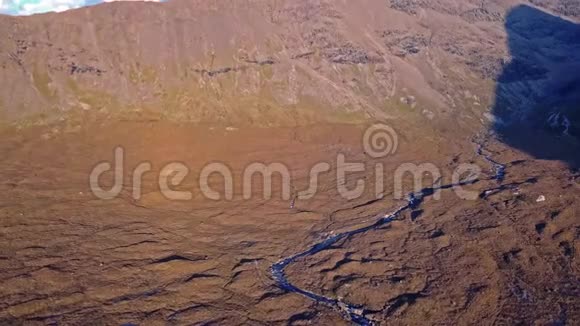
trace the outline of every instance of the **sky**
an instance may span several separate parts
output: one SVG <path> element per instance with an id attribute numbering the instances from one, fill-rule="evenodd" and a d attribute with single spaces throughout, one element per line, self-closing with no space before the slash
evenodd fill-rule
<path id="1" fill-rule="evenodd" d="M 52 12 L 59 12 L 67 10 L 100 3 L 104 2 L 123 1 L 141 1 L 139 0 L 0 0 L 0 14 L 17 15 L 28 15 L 37 13 Z M 158 0 L 142 0 L 145 1 L 160 1 Z"/>

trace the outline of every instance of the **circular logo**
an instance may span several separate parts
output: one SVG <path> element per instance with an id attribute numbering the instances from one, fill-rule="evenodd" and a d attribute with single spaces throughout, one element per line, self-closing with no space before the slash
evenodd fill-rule
<path id="1" fill-rule="evenodd" d="M 387 156 L 396 152 L 398 145 L 398 136 L 393 127 L 380 123 L 371 126 L 365 131 L 363 139 L 363 146 L 366 154 L 374 158 L 378 158 Z"/>

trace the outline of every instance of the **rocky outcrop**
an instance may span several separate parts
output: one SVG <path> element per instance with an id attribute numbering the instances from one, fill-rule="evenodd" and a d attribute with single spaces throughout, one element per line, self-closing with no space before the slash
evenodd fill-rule
<path id="1" fill-rule="evenodd" d="M 381 33 L 381 37 L 384 41 L 390 52 L 397 56 L 404 57 L 408 55 L 413 55 L 419 53 L 427 47 L 429 41 L 425 35 L 418 33 L 414 33 L 406 31 L 400 30 L 389 30 Z"/>
<path id="2" fill-rule="evenodd" d="M 565 16 L 574 17 L 580 17 L 580 2 L 573 0 L 530 0 L 531 3 L 535 5 L 540 7 L 545 8 L 552 10 L 557 13 Z"/>
<path id="3" fill-rule="evenodd" d="M 504 17 L 502 13 L 494 10 L 483 7 L 478 7 L 480 8 L 471 9 L 464 12 L 461 15 L 462 18 L 471 23 L 478 22 L 504 22 Z"/>

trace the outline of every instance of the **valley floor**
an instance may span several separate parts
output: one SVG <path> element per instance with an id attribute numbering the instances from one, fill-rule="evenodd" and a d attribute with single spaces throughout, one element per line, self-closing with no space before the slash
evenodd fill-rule
<path id="1" fill-rule="evenodd" d="M 403 163 L 430 162 L 441 168 L 444 180 L 460 162 L 481 165 L 484 175 L 492 175 L 491 166 L 475 154 L 475 148 L 469 139 L 446 141 L 400 135 L 399 152 L 377 160 L 366 155 L 360 143 L 364 127 L 356 125 L 323 125 L 289 128 L 241 128 L 180 125 L 158 122 L 117 122 L 78 129 L 36 127 L 21 131 L 5 131 L 0 140 L 0 251 L 0 323 L 5 324 L 178 324 L 348 324 L 337 311 L 279 288 L 270 274 L 271 265 L 280 259 L 302 251 L 330 235 L 371 223 L 376 217 L 398 208 L 404 201 L 393 198 L 392 173 Z M 442 192 L 440 201 L 429 197 L 420 208 L 383 227 L 358 234 L 312 256 L 308 256 L 287 267 L 288 279 L 301 288 L 365 308 L 368 317 L 379 324 L 402 325 L 448 324 L 573 324 L 580 319 L 580 271 L 578 245 L 580 226 L 580 174 L 559 162 L 535 160 L 490 139 L 486 148 L 495 159 L 508 167 L 502 190 L 496 181 L 483 179 L 467 188 L 481 195 L 475 200 L 463 200 L 451 191 Z M 308 187 L 310 167 L 324 161 L 334 167 L 341 152 L 349 162 L 364 162 L 368 168 L 341 181 L 334 171 L 321 176 L 317 193 L 310 199 L 283 199 L 278 189 L 270 200 L 261 198 L 263 188 L 256 186 L 249 201 L 242 198 L 241 172 L 252 162 L 283 162 L 292 173 L 292 196 Z M 111 161 L 115 147 L 122 146 L 125 152 L 123 191 L 110 201 L 96 198 L 89 187 L 89 173 L 98 162 Z M 234 174 L 234 199 L 217 201 L 203 198 L 198 185 L 199 172 L 209 162 L 224 162 Z M 192 191 L 192 199 L 171 202 L 160 193 L 157 177 L 161 168 L 169 162 L 182 162 L 190 172 L 178 189 Z M 352 187 L 364 176 L 368 190 L 359 198 L 347 200 L 338 195 L 335 185 L 343 182 Z M 133 168 L 143 161 L 152 163 L 152 171 L 144 175 L 141 198 L 134 199 Z M 384 199 L 374 201 L 373 167 L 380 162 L 386 167 Z M 223 181 L 217 177 L 210 182 L 218 191 Z M 111 175 L 105 174 L 104 184 L 112 182 Z M 281 188 L 276 178 L 273 189 Z"/>

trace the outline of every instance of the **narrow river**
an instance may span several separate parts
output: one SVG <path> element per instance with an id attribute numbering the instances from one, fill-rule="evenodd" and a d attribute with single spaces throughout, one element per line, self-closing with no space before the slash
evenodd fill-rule
<path id="1" fill-rule="evenodd" d="M 285 273 L 285 268 L 289 265 L 304 257 L 311 256 L 327 249 L 339 241 L 370 230 L 376 229 L 391 222 L 404 212 L 418 208 L 422 203 L 424 199 L 432 195 L 438 190 L 449 189 L 454 187 L 473 183 L 478 181 L 477 179 L 464 182 L 424 188 L 418 192 L 414 192 L 409 194 L 406 199 L 406 203 L 389 214 L 382 216 L 378 216 L 376 221 L 372 224 L 350 231 L 337 234 L 322 241 L 315 244 L 307 250 L 283 259 L 272 265 L 271 270 L 272 275 L 278 286 L 284 290 L 302 295 L 318 303 L 324 304 L 333 308 L 340 312 L 344 318 L 358 325 L 373 325 L 376 323 L 367 317 L 367 310 L 363 307 L 348 303 L 338 299 L 328 297 L 300 288 L 289 281 Z M 484 149 L 485 140 L 479 143 L 475 142 L 476 148 L 476 154 L 491 164 L 495 173 L 490 179 L 496 180 L 500 183 L 504 180 L 506 166 L 495 161 L 490 155 L 486 154 Z"/>

